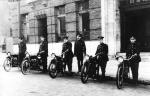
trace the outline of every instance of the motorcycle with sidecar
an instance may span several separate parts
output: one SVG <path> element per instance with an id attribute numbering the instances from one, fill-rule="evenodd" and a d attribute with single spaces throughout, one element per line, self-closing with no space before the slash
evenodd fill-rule
<path id="1" fill-rule="evenodd" d="M 5 61 L 4 59 L 3 67 L 6 72 L 8 72 L 14 67 L 18 67 L 19 70 L 20 68 L 18 61 L 18 55 L 16 54 L 12 54 L 9 52 L 7 52 L 7 55 Z"/>
<path id="2" fill-rule="evenodd" d="M 42 71 L 43 70 L 43 66 L 41 56 L 40 54 L 34 55 L 31 56 L 29 53 L 27 53 L 21 65 L 21 72 L 25 75 L 29 74 L 31 71 L 31 70 L 38 71 Z"/>

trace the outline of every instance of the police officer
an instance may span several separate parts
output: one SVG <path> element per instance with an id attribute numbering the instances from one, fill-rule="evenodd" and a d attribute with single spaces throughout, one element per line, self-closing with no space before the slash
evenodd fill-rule
<path id="1" fill-rule="evenodd" d="M 19 52 L 18 56 L 19 66 L 21 66 L 21 64 L 23 60 L 23 59 L 25 56 L 26 48 L 26 44 L 23 37 L 19 37 L 19 42 L 18 46 L 19 48 Z"/>
<path id="2" fill-rule="evenodd" d="M 96 56 L 97 54 L 97 61 L 99 65 L 101 68 L 102 75 L 102 79 L 106 78 L 105 77 L 105 72 L 106 66 L 108 59 L 108 45 L 103 43 L 103 38 L 105 37 L 102 36 L 97 37 L 99 38 L 100 42 L 100 43 L 97 48 L 97 50 L 95 54 Z M 99 67 L 98 66 L 98 68 L 99 68 Z"/>
<path id="3" fill-rule="evenodd" d="M 137 46 L 135 37 L 132 36 L 130 39 L 130 44 L 128 46 L 126 51 L 126 55 L 127 59 L 131 58 L 130 63 L 129 61 L 129 66 L 131 69 L 134 83 L 136 84 L 138 80 L 138 73 L 139 63 L 141 60 L 139 47 Z"/>
<path id="4" fill-rule="evenodd" d="M 85 43 L 82 38 L 82 35 L 80 34 L 77 35 L 77 40 L 75 41 L 74 50 L 74 56 L 78 57 L 77 58 L 78 64 L 78 73 L 82 72 L 81 71 L 81 68 L 83 64 L 83 55 L 87 54 L 86 53 L 86 48 Z"/>
<path id="5" fill-rule="evenodd" d="M 42 62 L 43 66 L 43 71 L 44 73 L 47 72 L 47 63 L 48 49 L 48 44 L 44 36 L 42 36 L 40 37 L 41 41 L 40 46 L 38 54 L 41 55 Z"/>
<path id="6" fill-rule="evenodd" d="M 67 36 L 64 37 L 64 42 L 62 48 L 62 55 L 64 59 L 65 64 L 64 69 L 65 71 L 66 67 L 66 64 L 68 66 L 68 70 L 70 74 L 72 71 L 72 60 L 73 56 L 72 47 L 72 43 L 69 41 Z"/>

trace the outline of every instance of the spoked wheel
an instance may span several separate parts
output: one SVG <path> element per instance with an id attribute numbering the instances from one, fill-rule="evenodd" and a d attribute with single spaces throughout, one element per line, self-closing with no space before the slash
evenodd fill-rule
<path id="1" fill-rule="evenodd" d="M 116 84 L 118 89 L 121 89 L 123 85 L 123 68 L 122 67 L 118 67 L 117 73 L 116 76 Z"/>
<path id="2" fill-rule="evenodd" d="M 86 64 L 85 63 L 82 67 L 81 72 L 81 79 L 82 83 L 87 83 L 88 79 L 88 73 Z"/>
<path id="3" fill-rule="evenodd" d="M 5 71 L 8 72 L 10 71 L 12 66 L 11 65 L 11 60 L 9 58 L 5 58 L 7 59 L 5 60 L 3 66 Z"/>
<path id="4" fill-rule="evenodd" d="M 29 74 L 30 72 L 30 62 L 28 60 L 24 60 L 21 65 L 21 72 L 25 75 Z"/>
<path id="5" fill-rule="evenodd" d="M 55 63 L 51 63 L 49 66 L 48 71 L 50 77 L 52 78 L 56 78 L 57 76 L 57 71 L 56 64 Z"/>

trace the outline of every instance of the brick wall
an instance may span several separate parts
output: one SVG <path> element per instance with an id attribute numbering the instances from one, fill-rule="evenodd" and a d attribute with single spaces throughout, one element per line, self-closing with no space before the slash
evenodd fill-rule
<path id="1" fill-rule="evenodd" d="M 76 1 L 81 1 L 79 0 L 48 0 L 48 5 L 49 6 L 45 7 L 38 2 L 42 2 L 42 0 L 34 3 L 35 5 L 33 9 L 31 6 L 32 5 L 23 5 L 22 3 L 21 10 L 21 14 L 25 14 L 28 13 L 29 17 L 29 31 L 27 35 L 28 35 L 28 38 L 27 38 L 29 42 L 27 43 L 37 43 L 38 39 L 38 24 L 36 16 L 43 14 L 46 14 L 47 18 L 47 28 L 48 38 L 48 42 L 57 41 L 56 34 L 55 34 L 57 30 L 56 24 L 55 13 L 55 7 L 66 4 L 65 5 L 66 21 L 66 27 L 67 35 L 69 36 L 70 40 L 74 41 L 76 38 L 76 33 L 77 33 L 79 29 L 77 28 L 79 27 L 78 22 Z M 101 0 L 89 0 L 89 6 L 90 24 L 90 40 L 98 39 L 97 38 L 97 36 L 101 34 Z M 11 10 L 12 22 L 13 20 L 12 26 L 14 41 L 16 43 L 17 43 L 17 39 L 15 39 L 19 36 L 18 29 L 18 21 L 17 6 L 18 5 L 13 3 L 14 7 Z"/>

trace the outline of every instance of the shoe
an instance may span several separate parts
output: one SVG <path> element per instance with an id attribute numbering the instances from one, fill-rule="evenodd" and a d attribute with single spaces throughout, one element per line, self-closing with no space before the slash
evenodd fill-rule
<path id="1" fill-rule="evenodd" d="M 47 73 L 47 70 L 43 70 L 42 73 Z"/>
<path id="2" fill-rule="evenodd" d="M 101 79 L 103 82 L 106 78 L 105 75 L 102 75 Z"/>
<path id="3" fill-rule="evenodd" d="M 70 76 L 74 75 L 73 74 L 71 71 L 67 74 Z"/>
<path id="4" fill-rule="evenodd" d="M 76 73 L 79 75 L 81 75 L 81 72 L 79 71 Z"/>

